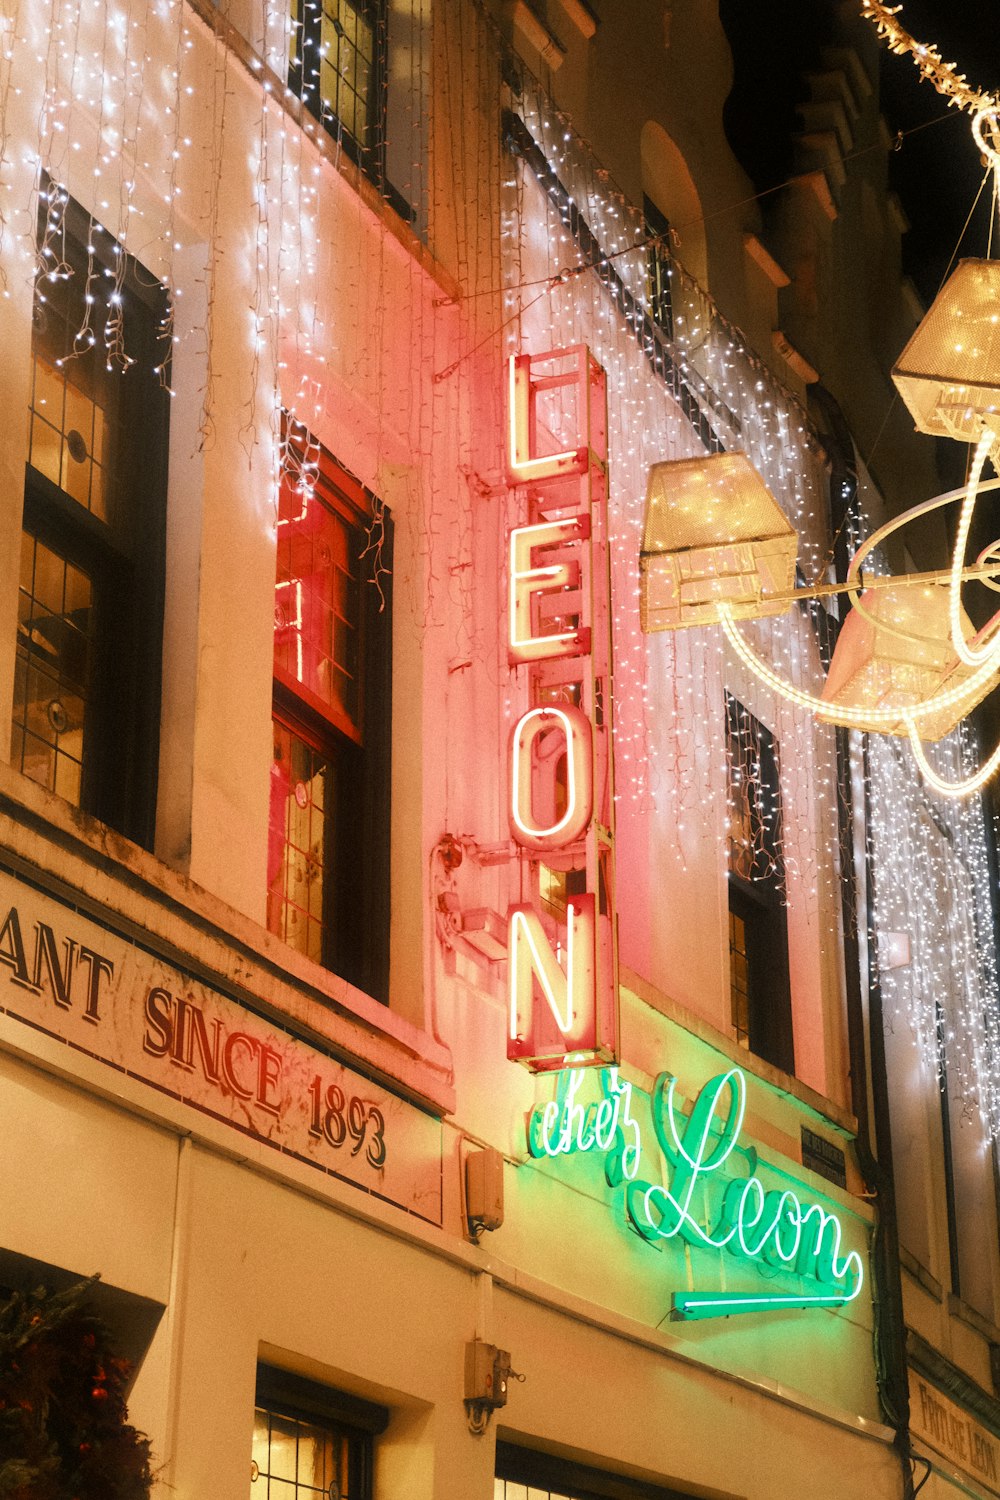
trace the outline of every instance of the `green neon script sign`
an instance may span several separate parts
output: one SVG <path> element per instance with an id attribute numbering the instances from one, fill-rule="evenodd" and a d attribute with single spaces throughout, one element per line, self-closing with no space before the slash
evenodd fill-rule
<path id="1" fill-rule="evenodd" d="M 567 1070 L 559 1075 L 555 1100 L 533 1109 L 528 1126 L 529 1151 L 536 1157 L 602 1151 L 607 1179 L 612 1186 L 625 1182 L 625 1210 L 630 1226 L 651 1244 L 677 1239 L 695 1247 L 726 1252 L 763 1270 L 783 1270 L 801 1277 L 809 1288 L 797 1294 L 675 1293 L 673 1317 L 695 1319 L 791 1308 L 842 1307 L 859 1295 L 865 1276 L 858 1251 L 842 1252 L 842 1226 L 839 1217 L 790 1189 L 768 1190 L 757 1175 L 756 1149 L 739 1145 L 746 1105 L 746 1078 L 741 1069 L 734 1067 L 705 1083 L 686 1117 L 677 1104 L 675 1079 L 665 1072 L 658 1077 L 650 1102 L 653 1129 L 668 1170 L 666 1183 L 651 1183 L 638 1177 L 642 1146 L 641 1131 L 634 1114 L 632 1089 L 613 1068 L 601 1071 L 602 1099 L 584 1107 L 577 1098 L 583 1079 L 582 1069 Z M 750 1170 L 733 1173 L 739 1158 Z"/>

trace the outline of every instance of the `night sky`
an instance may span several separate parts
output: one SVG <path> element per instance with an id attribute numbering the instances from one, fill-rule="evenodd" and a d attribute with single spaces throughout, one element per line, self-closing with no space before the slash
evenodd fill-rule
<path id="1" fill-rule="evenodd" d="M 970 131 L 971 115 L 950 107 L 929 82 L 922 81 L 911 59 L 883 50 L 881 69 L 882 109 L 892 132 L 926 126 L 905 138 L 901 150 L 890 158 L 891 178 L 913 227 L 904 239 L 904 264 L 926 301 L 931 301 L 941 283 L 984 174 Z M 1000 5 L 997 0 L 906 0 L 899 18 L 916 40 L 936 45 L 945 61 L 955 63 L 972 87 L 1000 93 Z M 961 245 L 960 256 L 986 256 L 989 227 L 988 188 Z M 1000 245 L 994 243 L 994 256 L 1000 253 Z"/>
<path id="2" fill-rule="evenodd" d="M 822 48 L 843 42 L 842 18 L 851 11 L 837 0 L 720 0 L 720 14 L 732 47 L 735 73 L 733 90 L 725 108 L 725 125 L 733 149 L 761 193 L 782 183 L 795 171 L 793 138 L 799 126 L 797 106 L 808 97 L 807 73 L 820 68 Z M 891 132 L 916 130 L 890 158 L 891 179 L 913 228 L 904 238 L 904 265 L 928 302 L 939 287 L 983 177 L 967 113 L 950 107 L 929 82 L 921 80 L 910 56 L 894 55 L 881 43 L 881 106 Z M 1000 92 L 1000 0 L 905 0 L 899 18 L 916 40 L 937 46 L 945 62 L 955 62 L 973 87 Z M 986 255 L 989 219 L 985 196 L 961 247 L 965 256 Z"/>

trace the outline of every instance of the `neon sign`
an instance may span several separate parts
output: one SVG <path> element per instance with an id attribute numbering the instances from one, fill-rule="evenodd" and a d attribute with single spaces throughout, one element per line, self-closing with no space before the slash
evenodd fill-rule
<path id="1" fill-rule="evenodd" d="M 606 520 L 606 401 L 604 375 L 583 345 L 572 349 L 509 360 L 507 475 L 526 511 L 508 535 L 507 655 L 511 666 L 525 671 L 528 706 L 515 723 L 507 750 L 510 778 L 509 827 L 519 853 L 519 898 L 508 910 L 509 1024 L 507 1054 L 537 1073 L 617 1059 L 617 996 L 613 894 L 613 801 L 610 747 L 610 591 Z M 549 871 L 584 873 L 586 889 L 566 879 L 564 925 L 560 928 L 539 900 L 543 859 Z M 550 433 L 567 422 L 577 424 L 573 446 L 554 443 Z"/>
<path id="2" fill-rule="evenodd" d="M 590 535 L 586 517 L 573 517 L 565 520 L 515 528 L 510 532 L 509 567 L 510 586 L 508 655 L 512 664 L 583 655 L 590 650 L 590 631 L 586 625 L 561 631 L 540 632 L 532 616 L 544 617 L 546 604 L 564 606 L 565 592 L 580 588 L 579 562 L 570 555 L 566 560 L 547 564 L 534 562 L 535 552 L 561 548 L 565 552 L 571 545 L 585 542 Z"/>
<path id="3" fill-rule="evenodd" d="M 576 448 L 537 457 L 532 439 L 533 414 L 530 357 L 515 357 L 508 361 L 508 466 L 513 482 L 524 483 L 555 478 L 579 471 L 587 459 L 587 447 Z"/>
<path id="4" fill-rule="evenodd" d="M 577 842 L 589 826 L 593 811 L 593 753 L 589 720 L 576 707 L 553 707 L 531 709 L 521 716 L 511 735 L 511 797 L 510 820 L 512 835 L 523 847 L 540 851 L 560 848 Z M 545 759 L 550 769 L 549 801 L 552 809 L 552 821 L 545 827 L 540 826 L 534 816 L 536 789 L 533 785 L 533 773 L 540 757 L 535 754 L 537 742 L 553 728 L 557 731 L 554 749 L 545 746 Z M 556 767 L 564 759 L 566 770 L 564 811 L 556 817 Z"/>
<path id="5" fill-rule="evenodd" d="M 637 1175 L 641 1153 L 641 1131 L 632 1114 L 632 1085 L 620 1077 L 617 1067 L 601 1070 L 602 1099 L 585 1107 L 576 1100 L 585 1076 L 579 1070 L 565 1069 L 558 1076 L 556 1099 L 534 1110 L 529 1118 L 529 1149 L 534 1157 L 551 1157 L 595 1150 L 605 1152 L 605 1172 L 611 1186 Z"/>
<path id="6" fill-rule="evenodd" d="M 612 1187 L 625 1182 L 624 1203 L 627 1225 L 653 1246 L 677 1239 L 696 1249 L 724 1251 L 771 1274 L 782 1270 L 806 1283 L 806 1289 L 780 1293 L 678 1292 L 673 1296 L 671 1317 L 691 1320 L 779 1309 L 845 1306 L 860 1294 L 864 1280 L 863 1260 L 856 1250 L 843 1251 L 843 1229 L 839 1217 L 788 1188 L 768 1189 L 757 1174 L 756 1148 L 739 1143 L 747 1102 L 745 1073 L 735 1066 L 705 1083 L 685 1116 L 678 1104 L 676 1079 L 664 1072 L 657 1078 L 650 1101 L 651 1120 L 668 1181 L 651 1182 L 638 1177 L 643 1137 L 632 1111 L 632 1090 L 614 1068 L 601 1072 L 602 1099 L 586 1107 L 577 1100 L 583 1078 L 565 1073 L 560 1076 L 555 1100 L 533 1109 L 528 1122 L 528 1150 L 535 1157 L 592 1152 L 605 1153 L 605 1176 Z M 734 1169 L 741 1157 L 746 1173 Z"/>

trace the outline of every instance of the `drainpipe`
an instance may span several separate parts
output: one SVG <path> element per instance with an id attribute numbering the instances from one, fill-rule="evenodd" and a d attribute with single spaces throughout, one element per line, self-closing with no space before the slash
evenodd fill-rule
<path id="1" fill-rule="evenodd" d="M 876 1220 L 872 1250 L 873 1300 L 877 1389 L 883 1409 L 895 1433 L 894 1444 L 901 1464 L 903 1500 L 913 1500 L 914 1490 L 909 1431 L 909 1391 L 895 1190 L 892 1169 L 891 1126 L 885 1051 L 882 995 L 870 922 L 864 962 L 868 1002 L 867 1038 L 862 976 L 858 875 L 854 855 L 855 828 L 849 730 L 836 728 L 839 828 L 842 853 L 841 891 L 846 987 L 846 1004 L 852 1107 L 858 1122 L 857 1158 L 867 1191 L 875 1202 Z M 836 538 L 835 563 L 837 580 L 844 581 L 849 560 L 844 522 L 858 492 L 854 444 L 839 403 L 821 384 L 814 384 L 809 391 L 825 420 L 824 445 L 831 464 L 831 525 Z M 864 851 L 865 911 L 873 911 L 873 874 L 866 841 Z M 864 748 L 865 797 L 864 832 L 869 824 L 868 753 Z M 831 652 L 838 625 L 832 622 Z"/>

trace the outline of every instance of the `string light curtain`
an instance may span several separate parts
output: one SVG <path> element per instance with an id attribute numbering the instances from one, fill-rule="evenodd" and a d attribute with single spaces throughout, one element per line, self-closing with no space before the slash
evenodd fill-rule
<path id="1" fill-rule="evenodd" d="M 608 374 L 610 499 L 610 531 L 615 559 L 614 604 L 616 782 L 620 801 L 658 812 L 681 862 L 692 839 L 715 836 L 724 862 L 725 819 L 718 814 L 718 794 L 725 781 L 724 682 L 743 694 L 743 678 L 726 660 L 719 630 L 643 636 L 639 614 L 638 569 L 648 471 L 653 462 L 742 449 L 761 474 L 799 535 L 799 566 L 808 579 L 822 575 L 827 561 L 827 483 L 823 457 L 803 410 L 720 314 L 709 296 L 660 245 L 656 256 L 668 269 L 671 309 L 670 336 L 651 326 L 648 231 L 641 211 L 627 200 L 520 62 L 522 87 L 513 104 L 518 127 L 504 182 L 505 317 L 510 352 L 587 342 Z M 754 703 L 783 743 L 787 805 L 802 814 L 787 820 L 785 858 L 811 905 L 834 891 L 834 865 L 817 843 L 816 812 L 805 808 L 804 788 L 811 777 L 829 829 L 835 827 L 832 735 L 753 687 Z M 819 649 L 806 611 L 750 626 L 748 634 L 793 680 L 818 691 L 823 683 Z"/>
<path id="2" fill-rule="evenodd" d="M 906 749 L 888 736 L 869 736 L 867 767 L 858 762 L 855 771 L 868 774 L 869 849 L 874 875 L 874 908 L 870 920 L 887 1022 L 895 1029 L 906 1028 L 930 1076 L 940 1076 L 947 1063 L 949 1093 L 969 1120 L 978 1120 L 991 1136 L 1000 1138 L 1000 1001 L 993 934 L 986 827 L 979 798 L 958 801 L 938 796 L 927 788 Z M 950 778 L 970 774 L 977 760 L 973 735 L 964 727 L 931 748 L 932 761 L 941 774 Z M 910 962 L 898 965 L 889 946 L 889 933 L 907 937 Z"/>

